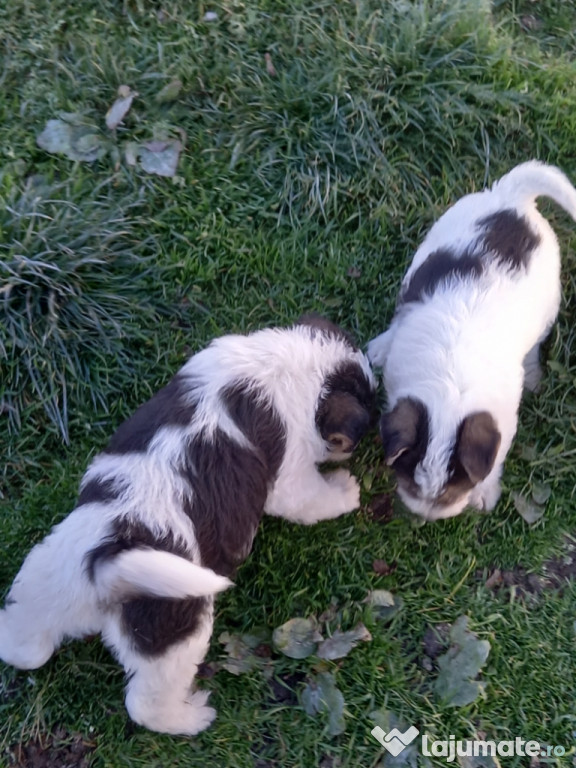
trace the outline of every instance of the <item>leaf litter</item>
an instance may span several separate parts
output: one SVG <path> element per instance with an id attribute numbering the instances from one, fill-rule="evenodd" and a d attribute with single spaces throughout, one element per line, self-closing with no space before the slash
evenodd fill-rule
<path id="1" fill-rule="evenodd" d="M 468 629 L 469 617 L 461 616 L 456 621 L 451 628 L 449 637 L 452 644 L 446 653 L 437 659 L 439 673 L 434 686 L 436 696 L 447 706 L 463 707 L 475 701 L 480 695 L 484 695 L 486 683 L 475 680 L 485 664 L 491 649 L 489 641 L 485 640 L 479 640 L 475 634 Z"/>
<path id="2" fill-rule="evenodd" d="M 318 627 L 318 624 L 315 618 L 306 618 L 296 617 L 291 619 L 273 631 L 273 644 L 276 649 L 290 658 L 297 659 L 303 659 L 315 653 L 318 645 L 323 639 Z"/>
<path id="3" fill-rule="evenodd" d="M 311 676 L 302 693 L 302 704 L 306 713 L 311 716 L 324 712 L 328 712 L 328 730 L 330 735 L 335 736 L 343 733 L 345 729 L 344 710 L 344 698 L 342 693 L 336 685 L 334 676 L 328 672 L 321 672 L 315 676 Z"/>
<path id="4" fill-rule="evenodd" d="M 75 113 L 60 113 L 60 118 L 48 120 L 44 129 L 37 137 L 38 146 L 51 154 L 61 154 L 72 160 L 91 163 L 105 156 L 108 150 L 106 141 L 96 126 L 84 121 L 82 115 Z"/>
<path id="5" fill-rule="evenodd" d="M 38 146 L 51 154 L 62 155 L 74 161 L 91 163 L 102 158 L 109 153 L 115 166 L 118 167 L 122 156 L 129 167 L 139 166 L 144 172 L 164 177 L 175 177 L 181 153 L 184 149 L 185 133 L 182 129 L 172 128 L 181 138 L 166 137 L 166 130 L 155 130 L 153 139 L 142 142 L 128 141 L 120 148 L 115 141 L 115 131 L 128 114 L 134 100 L 139 94 L 127 85 L 121 85 L 118 89 L 118 96 L 107 112 L 104 119 L 110 134 L 105 137 L 99 127 L 79 113 L 60 113 L 57 119 L 48 120 L 44 128 L 37 137 Z M 162 104 L 176 99 L 182 87 L 182 81 L 175 79 L 163 88 L 156 96 L 156 103 Z"/>
<path id="6" fill-rule="evenodd" d="M 362 623 L 358 623 L 352 630 L 342 632 L 338 629 L 328 638 L 321 642 L 317 650 L 316 655 L 325 660 L 333 660 L 343 658 L 360 642 L 364 642 L 372 640 L 371 634 Z"/>
<path id="7" fill-rule="evenodd" d="M 545 506 L 551 495 L 551 487 L 545 484 L 534 483 L 529 496 L 516 492 L 511 493 L 516 511 L 520 514 L 527 524 L 532 525 L 542 518 L 545 512 Z"/>
<path id="8" fill-rule="evenodd" d="M 393 595 L 389 590 L 381 589 L 370 591 L 364 602 L 366 602 L 371 609 L 373 615 L 376 620 L 387 621 L 391 619 L 403 606 L 403 601 L 401 597 Z"/>
<path id="9" fill-rule="evenodd" d="M 420 768 L 420 766 L 427 766 L 429 762 L 426 757 L 420 758 L 418 751 L 419 740 L 415 740 L 406 746 L 397 754 L 393 754 L 387 751 L 378 765 L 381 768 Z M 387 735 L 396 728 L 403 734 L 410 728 L 409 724 L 385 706 L 381 708 L 370 713 L 370 718 L 375 726 L 372 732 L 372 736 L 379 741 L 381 741 L 373 731 L 382 732 Z"/>
<path id="10" fill-rule="evenodd" d="M 269 630 L 265 628 L 257 628 L 248 633 L 238 634 L 232 634 L 228 632 L 223 632 L 218 639 L 220 643 L 224 645 L 225 660 L 218 664 L 218 668 L 224 669 L 236 676 L 258 670 L 262 670 L 269 665 L 269 652 L 264 649 L 269 648 L 270 636 Z"/>
<path id="11" fill-rule="evenodd" d="M 109 109 L 105 117 L 106 126 L 110 130 L 115 130 L 122 122 L 128 113 L 132 105 L 133 100 L 139 95 L 136 91 L 132 91 L 130 87 L 126 85 L 121 85 L 118 89 L 118 97 Z"/>

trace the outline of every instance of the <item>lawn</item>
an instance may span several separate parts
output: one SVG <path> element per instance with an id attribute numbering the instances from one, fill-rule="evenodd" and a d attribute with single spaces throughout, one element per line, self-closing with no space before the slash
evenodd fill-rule
<path id="1" fill-rule="evenodd" d="M 27 550 L 72 509 L 83 470 L 117 425 L 214 336 L 291 323 L 303 312 L 320 311 L 350 330 L 362 345 L 385 328 L 392 315 L 401 275 L 428 227 L 459 195 L 485 186 L 517 163 L 534 157 L 557 165 L 576 181 L 576 7 L 560 0 L 318 0 L 264 0 L 205 3 L 93 0 L 15 0 L 0 7 L 2 58 L 0 64 L 0 446 L 0 595 L 5 595 Z M 576 345 L 576 226 L 557 207 L 542 202 L 562 244 L 564 297 L 560 317 L 546 345 L 542 389 L 523 400 L 518 435 L 505 467 L 503 496 L 495 512 L 420 525 L 401 511 L 374 432 L 366 438 L 351 464 L 364 489 L 361 510 L 309 529 L 266 518 L 233 589 L 219 598 L 212 646 L 200 685 L 211 690 L 218 717 L 212 728 L 192 740 L 153 734 L 130 722 L 123 707 L 123 672 L 97 639 L 67 644 L 39 671 L 21 672 L 0 664 L 0 766 L 99 768 L 324 768 L 447 765 L 441 757 L 424 760 L 409 748 L 393 760 L 370 734 L 372 727 L 414 726 L 431 739 L 530 739 L 565 748 L 564 757 L 500 759 L 509 766 L 576 765 Z M 325 638 L 363 623 L 371 635 L 338 660 L 289 658 L 271 644 L 269 632 L 295 617 L 315 617 Z M 471 649 L 490 647 L 488 656 L 463 682 L 474 690 L 473 701 L 456 703 L 437 684 L 450 646 L 449 627 L 467 615 Z M 58 119 L 81 133 L 76 159 L 42 149 L 36 141 L 49 121 Z M 163 147 L 181 148 L 175 176 L 158 176 L 141 163 L 146 151 L 164 163 Z M 122 123 L 108 130 L 104 118 L 123 85 L 138 93 Z M 264 633 L 254 656 L 241 644 L 257 627 Z M 231 674 L 230 645 L 234 648 L 250 672 Z M 381 610 L 369 604 L 373 591 L 393 605 Z"/>

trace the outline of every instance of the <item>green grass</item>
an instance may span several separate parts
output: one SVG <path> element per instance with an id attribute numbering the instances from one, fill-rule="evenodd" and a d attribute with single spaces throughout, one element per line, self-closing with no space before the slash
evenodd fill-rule
<path id="1" fill-rule="evenodd" d="M 0 589 L 7 590 L 29 548 L 73 507 L 80 476 L 116 426 L 214 335 L 290 323 L 303 311 L 323 311 L 365 343 L 390 321 L 404 268 L 431 222 L 457 197 L 490 182 L 518 162 L 535 157 L 558 165 L 576 179 L 576 9 L 562 1 L 409 0 L 305 3 L 295 0 L 193 4 L 172 0 L 160 6 L 143 0 L 69 3 L 19 0 L 1 7 L 2 47 L 0 114 L 0 360 L 2 472 Z M 576 718 L 574 582 L 535 595 L 484 586 L 494 568 L 543 573 L 552 557 L 562 557 L 575 526 L 576 387 L 576 240 L 573 223 L 551 206 L 545 207 L 562 245 L 564 301 L 549 343 L 542 391 L 522 402 L 519 433 L 506 465 L 503 497 L 495 512 L 420 526 L 399 515 L 386 525 L 371 518 L 370 502 L 394 486 L 371 435 L 352 463 L 364 487 L 361 512 L 309 529 L 266 518 L 234 589 L 221 597 L 209 659 L 220 658 L 219 633 L 278 626 L 294 616 L 318 615 L 335 605 L 328 631 L 364 620 L 374 637 L 339 663 L 328 663 L 346 702 L 346 732 L 330 737 L 325 715 L 307 716 L 294 697 L 278 702 L 263 674 L 235 678 L 224 670 L 200 684 L 211 689 L 219 717 L 212 728 L 191 741 L 153 734 L 130 724 L 123 706 L 123 672 L 97 640 L 67 645 L 43 669 L 30 673 L 0 668 L 0 766 L 10 766 L 15 746 L 60 730 L 89 742 L 93 767 L 337 768 L 380 765 L 385 757 L 370 735 L 372 711 L 384 707 L 434 737 L 535 738 L 573 751 L 558 764 L 572 766 Z M 442 707 L 433 696 L 434 673 L 423 667 L 425 630 L 469 615 L 472 630 L 493 647 L 480 677 L 487 682 L 486 697 L 463 709 Z M 36 146 L 36 135 L 61 112 L 79 112 L 99 127 L 112 152 L 90 166 L 49 155 Z M 155 137 L 186 138 L 175 180 L 149 176 L 125 164 L 123 144 Z M 527 493 L 538 482 L 552 487 L 544 518 L 529 527 L 515 510 L 510 492 Z M 273 678 L 290 681 L 298 696 L 319 662 L 272 656 Z M 374 621 L 362 600 L 373 588 L 386 588 L 403 599 L 403 607 L 388 624 Z M 123 82 L 140 94 L 116 135 L 106 135 L 103 118 Z M 184 84 L 176 102 L 159 105 L 154 95 L 175 77 Z M 376 576 L 373 559 L 398 562 L 390 576 Z M 9 273 L 17 284 L 9 296 L 3 288 Z M 267 73 L 264 52 L 269 52 L 277 75 Z M 201 21 L 207 9 L 219 13 L 213 24 Z"/>

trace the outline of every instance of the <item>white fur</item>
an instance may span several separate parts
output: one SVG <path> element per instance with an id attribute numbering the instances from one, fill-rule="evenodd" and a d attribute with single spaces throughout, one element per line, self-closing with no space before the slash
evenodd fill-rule
<path id="1" fill-rule="evenodd" d="M 153 596 L 179 599 L 211 595 L 227 589 L 233 583 L 227 578 L 219 575 L 210 569 L 199 566 L 182 557 L 170 553 L 149 548 L 141 548 L 126 551 L 99 566 L 96 583 L 104 601 L 116 602 L 142 593 Z"/>
<path id="2" fill-rule="evenodd" d="M 413 511 L 429 519 L 453 516 L 469 504 L 479 509 L 493 509 L 499 498 L 502 466 L 516 432 L 518 410 L 523 385 L 534 390 L 539 382 L 538 348 L 556 318 L 560 302 L 560 257 L 557 239 L 551 227 L 537 210 L 535 199 L 543 195 L 552 198 L 576 219 L 576 190 L 558 169 L 533 161 L 514 168 L 489 190 L 463 197 L 435 223 L 417 252 L 403 280 L 406 287 L 412 275 L 431 253 L 443 247 L 460 254 L 479 237 L 476 221 L 499 211 L 512 208 L 527 219 L 532 230 L 540 236 L 540 243 L 532 254 L 527 271 L 512 272 L 494 262 L 481 277 L 453 281 L 437 288 L 430 298 L 400 306 L 388 330 L 370 342 L 367 354 L 372 363 L 381 366 L 390 410 L 403 397 L 417 398 L 427 406 L 430 419 L 430 436 L 428 452 L 416 470 L 415 479 L 421 490 L 419 499 L 400 493 Z M 452 450 L 456 427 L 467 415 L 487 410 L 495 419 L 502 437 L 493 471 L 463 499 L 449 507 L 435 506 L 432 500 L 447 482 L 447 462 Z"/>
<path id="3" fill-rule="evenodd" d="M 208 692 L 191 692 L 191 681 L 208 648 L 212 627 L 212 596 L 229 586 L 229 580 L 202 566 L 192 522 L 183 510 L 183 497 L 195 493 L 178 468 L 187 442 L 198 435 L 207 446 L 218 429 L 244 449 L 252 446 L 222 406 L 221 392 L 236 382 L 249 382 L 278 414 L 286 431 L 286 452 L 265 504 L 265 512 L 309 524 L 351 511 L 359 505 L 359 485 L 346 469 L 320 475 L 317 464 L 333 457 L 315 425 L 315 411 L 326 379 L 341 363 L 358 362 L 373 387 L 374 381 L 366 358 L 337 337 L 301 325 L 288 329 L 263 330 L 247 336 L 224 336 L 196 355 L 181 369 L 191 384 L 187 395 L 196 406 L 194 417 L 186 427 L 164 426 L 157 431 L 146 451 L 119 454 L 103 453 L 95 457 L 84 476 L 81 488 L 94 479 L 112 484 L 117 496 L 113 501 L 87 503 L 71 512 L 47 537 L 30 551 L 9 593 L 5 608 L 0 611 L 0 659 L 19 668 L 34 669 L 45 663 L 64 639 L 99 633 L 129 674 L 126 704 L 132 719 L 153 730 L 192 735 L 209 726 L 216 713 L 206 705 Z M 135 595 L 174 597 L 207 596 L 208 607 L 198 632 L 171 647 L 159 658 L 139 655 L 121 625 L 121 602 Z M 96 566 L 92 582 L 86 569 L 86 556 L 109 536 L 112 525 L 119 517 L 146 526 L 158 538 L 170 533 L 189 555 L 189 559 L 153 549 L 131 549 Z"/>

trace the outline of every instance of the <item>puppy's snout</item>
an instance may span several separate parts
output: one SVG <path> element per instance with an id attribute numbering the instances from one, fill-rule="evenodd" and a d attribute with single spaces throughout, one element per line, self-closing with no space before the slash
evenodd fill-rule
<path id="1" fill-rule="evenodd" d="M 355 441 L 350 437 L 342 433 L 333 433 L 328 436 L 327 441 L 332 451 L 343 453 L 351 453 L 355 448 L 358 441 Z"/>

